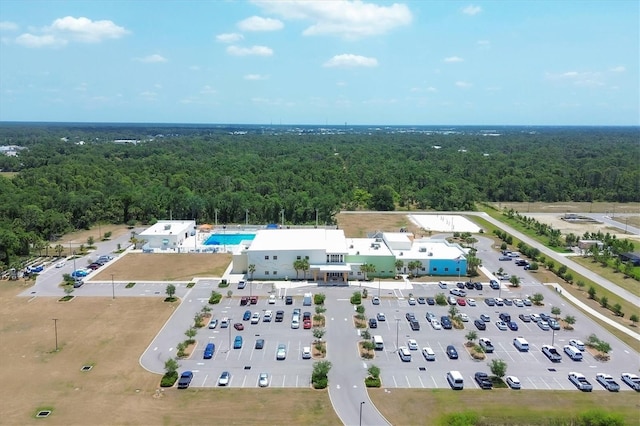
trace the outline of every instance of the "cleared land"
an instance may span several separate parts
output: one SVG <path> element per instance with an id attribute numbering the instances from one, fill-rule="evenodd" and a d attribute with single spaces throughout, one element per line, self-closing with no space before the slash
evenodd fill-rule
<path id="1" fill-rule="evenodd" d="M 509 209 L 512 208 L 522 214 L 530 212 L 535 213 L 582 213 L 586 212 L 601 213 L 611 212 L 616 214 L 620 213 L 631 214 L 638 214 L 640 211 L 640 203 L 617 203 L 595 202 L 591 203 L 585 202 L 540 203 L 536 202 L 528 203 L 526 202 L 504 202 L 500 203 L 489 203 L 500 211 L 505 208 Z"/>
<path id="2" fill-rule="evenodd" d="M 126 255 L 121 259 L 111 264 L 107 264 L 93 279 L 97 281 L 110 281 L 112 273 L 116 281 L 189 281 L 195 277 L 221 277 L 231 261 L 231 254 L 210 254 L 202 253 L 180 254 L 154 254 L 132 253 Z"/>
<path id="3" fill-rule="evenodd" d="M 147 372 L 137 363 L 141 354 L 174 310 L 175 305 L 163 302 L 161 298 L 119 298 L 114 301 L 108 298 L 75 298 L 71 302 L 61 303 L 55 298 L 37 298 L 32 300 L 15 297 L 22 287 L 6 281 L 0 284 L 0 316 L 3 320 L 0 329 L 0 362 L 5 366 L 0 394 L 2 417 L 0 423 L 10 425 L 30 424 L 38 409 L 51 409 L 53 413 L 47 420 L 40 420 L 48 425 L 107 425 L 196 424 L 215 418 L 215 424 L 265 424 L 265 415 L 269 424 L 298 424 L 339 425 L 339 421 L 335 415 L 326 392 L 295 389 L 191 389 L 184 391 L 173 388 L 157 393 L 160 376 Z M 53 318 L 57 318 L 59 352 L 55 352 L 55 335 Z M 88 373 L 80 370 L 85 364 L 93 367 Z"/>

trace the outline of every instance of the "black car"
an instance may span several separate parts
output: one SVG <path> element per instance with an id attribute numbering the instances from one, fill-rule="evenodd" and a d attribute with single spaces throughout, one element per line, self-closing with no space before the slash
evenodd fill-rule
<path id="1" fill-rule="evenodd" d="M 377 328 L 377 320 L 374 318 L 370 318 L 368 322 L 369 324 L 369 328 Z"/>
<path id="2" fill-rule="evenodd" d="M 464 285 L 466 289 L 473 290 L 474 288 L 474 283 L 470 281 L 469 281 L 464 284 Z"/>
<path id="3" fill-rule="evenodd" d="M 191 382 L 193 377 L 193 373 L 190 371 L 186 371 L 181 374 L 181 375 L 178 381 L 178 389 L 184 389 L 188 388 Z"/>
<path id="4" fill-rule="evenodd" d="M 457 282 L 456 285 L 456 287 L 460 289 L 464 289 L 465 287 L 465 283 L 461 282 Z"/>
<path id="5" fill-rule="evenodd" d="M 428 305 L 433 305 L 431 306 L 435 305 L 435 298 L 431 297 L 428 297 L 427 296 L 426 301 Z"/>
<path id="6" fill-rule="evenodd" d="M 410 326 L 413 331 L 419 331 L 420 329 L 420 325 L 418 321 L 414 319 L 410 321 Z"/>
<path id="7" fill-rule="evenodd" d="M 496 304 L 495 299 L 490 297 L 491 298 L 486 298 L 485 301 L 486 305 L 491 306 L 495 306 Z"/>
<path id="8" fill-rule="evenodd" d="M 474 288 L 477 290 L 483 290 L 483 286 L 481 282 L 475 282 L 474 284 Z"/>
<path id="9" fill-rule="evenodd" d="M 263 349 L 264 347 L 264 339 L 257 339 L 255 343 L 255 349 Z"/>
<path id="10" fill-rule="evenodd" d="M 458 359 L 458 353 L 454 346 L 452 345 L 448 345 L 446 349 L 447 356 L 451 359 Z"/>
<path id="11" fill-rule="evenodd" d="M 276 312 L 275 318 L 275 322 L 282 322 L 284 317 L 284 311 L 280 310 Z"/>
<path id="12" fill-rule="evenodd" d="M 502 321 L 507 322 L 511 321 L 511 317 L 510 314 L 506 313 L 501 313 L 500 312 L 499 317 Z"/>
<path id="13" fill-rule="evenodd" d="M 510 322 L 507 322 L 507 326 L 508 326 L 510 330 L 515 331 L 519 330 L 518 329 L 518 326 L 516 322 L 512 321 L 508 321 Z"/>
<path id="14" fill-rule="evenodd" d="M 291 305 L 293 304 L 293 300 L 292 296 L 286 296 L 285 300 L 285 304 L 287 305 Z"/>
<path id="15" fill-rule="evenodd" d="M 452 323 L 448 316 L 442 316 L 440 320 L 441 324 L 444 329 L 451 329 L 452 327 Z"/>
<path id="16" fill-rule="evenodd" d="M 482 330 L 482 331 L 486 330 L 486 324 L 484 321 L 477 319 L 474 321 L 474 325 L 479 329 L 477 330 Z"/>
<path id="17" fill-rule="evenodd" d="M 487 374 L 483 372 L 476 372 L 474 377 L 476 382 L 477 382 L 481 389 L 492 389 L 492 383 Z"/>

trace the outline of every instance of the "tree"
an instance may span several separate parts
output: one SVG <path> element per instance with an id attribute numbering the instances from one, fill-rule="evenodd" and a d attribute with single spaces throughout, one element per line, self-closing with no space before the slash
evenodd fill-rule
<path id="1" fill-rule="evenodd" d="M 458 308 L 454 305 L 451 305 L 448 311 L 450 318 L 452 318 L 452 319 L 456 316 L 458 312 Z"/>
<path id="2" fill-rule="evenodd" d="M 599 341 L 595 346 L 595 349 L 602 353 L 606 355 L 607 354 L 611 351 L 611 347 L 609 343 L 603 341 Z"/>
<path id="3" fill-rule="evenodd" d="M 576 319 L 574 316 L 568 315 L 566 317 L 565 315 L 564 322 L 566 323 L 572 328 L 574 327 L 571 327 L 575 324 L 576 320 Z"/>
<path id="4" fill-rule="evenodd" d="M 326 332 L 324 328 L 316 327 L 314 327 L 312 331 L 313 336 L 318 340 L 316 341 L 321 341 Z"/>
<path id="5" fill-rule="evenodd" d="M 402 268 L 404 267 L 404 263 L 402 260 L 398 259 L 397 258 L 394 265 L 399 275 L 400 273 L 401 275 Z"/>
<path id="6" fill-rule="evenodd" d="M 520 286 L 520 281 L 521 281 L 519 277 L 515 275 L 512 275 L 509 280 L 509 283 L 510 281 L 512 287 L 516 287 L 516 288 Z"/>
<path id="7" fill-rule="evenodd" d="M 595 300 L 596 296 L 596 290 L 594 286 L 590 286 L 588 290 L 589 299 Z"/>
<path id="8" fill-rule="evenodd" d="M 253 280 L 253 274 L 254 274 L 256 269 L 255 264 L 249 264 L 248 267 L 248 271 L 250 274 L 250 280 Z"/>
<path id="9" fill-rule="evenodd" d="M 534 261 L 529 266 L 529 270 L 532 271 L 537 271 L 539 269 L 539 265 L 538 263 Z"/>
<path id="10" fill-rule="evenodd" d="M 185 334 L 188 338 L 188 343 L 191 344 L 195 342 L 194 337 L 196 336 L 197 332 L 197 330 L 193 327 L 191 327 L 185 331 Z"/>
<path id="11" fill-rule="evenodd" d="M 173 299 L 176 289 L 175 285 L 171 284 L 168 284 L 166 288 L 166 292 L 167 296 L 171 299 Z"/>
<path id="12" fill-rule="evenodd" d="M 559 314 L 560 316 L 561 311 L 560 307 L 556 306 L 553 306 L 551 309 L 551 314 L 555 315 L 557 321 Z"/>
<path id="13" fill-rule="evenodd" d="M 178 361 L 173 358 L 169 358 L 164 364 L 165 372 L 167 375 L 171 375 L 176 374 L 178 369 L 180 366 L 178 362 Z"/>
<path id="14" fill-rule="evenodd" d="M 299 271 L 302 270 L 302 260 L 300 259 L 298 259 L 293 262 L 293 267 L 296 272 L 296 280 L 298 279 L 299 275 Z"/>
<path id="15" fill-rule="evenodd" d="M 60 244 L 57 244 L 54 248 L 55 253 L 56 251 L 57 257 L 61 257 L 61 253 L 64 251 L 64 247 Z"/>
<path id="16" fill-rule="evenodd" d="M 437 293 L 435 298 L 437 306 L 442 306 L 447 305 L 447 299 L 445 294 L 443 293 Z"/>
<path id="17" fill-rule="evenodd" d="M 534 293 L 531 297 L 532 302 L 536 305 L 538 306 L 541 305 L 544 299 L 544 296 L 540 293 Z"/>
<path id="18" fill-rule="evenodd" d="M 623 316 L 622 310 L 622 306 L 618 303 L 617 303 L 613 305 L 612 310 L 616 316 Z"/>
<path id="19" fill-rule="evenodd" d="M 478 338 L 478 335 L 476 331 L 474 330 L 470 330 L 465 336 L 469 343 L 471 343 Z"/>
<path id="20" fill-rule="evenodd" d="M 310 269 L 310 264 L 308 259 L 306 258 L 304 259 L 302 259 L 301 268 L 303 272 L 303 279 L 306 279 L 306 274 L 309 269 Z"/>
<path id="21" fill-rule="evenodd" d="M 629 319 L 632 323 L 633 326 L 636 327 L 638 322 L 639 322 L 639 318 L 637 314 L 632 314 L 629 318 Z"/>
<path id="22" fill-rule="evenodd" d="M 370 376 L 376 378 L 378 378 L 380 374 L 380 368 L 374 365 L 371 365 L 367 370 Z"/>
<path id="23" fill-rule="evenodd" d="M 497 377 L 501 378 L 505 376 L 507 369 L 507 365 L 505 361 L 500 359 L 493 359 L 488 365 L 490 368 L 492 374 Z"/>
<path id="24" fill-rule="evenodd" d="M 89 236 L 87 239 L 87 246 L 89 247 L 93 247 L 95 242 L 95 241 L 93 236 Z"/>
<path id="25" fill-rule="evenodd" d="M 608 308 L 608 297 L 604 296 L 603 295 L 600 299 L 600 303 L 603 308 Z"/>

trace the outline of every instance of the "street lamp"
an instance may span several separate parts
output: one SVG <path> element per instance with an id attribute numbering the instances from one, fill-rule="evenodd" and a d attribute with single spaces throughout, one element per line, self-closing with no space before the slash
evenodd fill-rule
<path id="1" fill-rule="evenodd" d="M 197 227 L 194 223 L 194 252 L 197 252 Z"/>
<path id="2" fill-rule="evenodd" d="M 554 345 L 555 335 L 555 329 L 552 329 L 552 346 Z"/>
<path id="3" fill-rule="evenodd" d="M 55 339 L 55 350 L 57 353 L 58 349 L 58 344 L 57 327 L 57 318 L 53 318 L 52 320 L 54 321 Z"/>
<path id="4" fill-rule="evenodd" d="M 114 278 L 114 274 L 111 274 L 112 291 L 112 299 L 115 299 L 115 295 Z"/>
<path id="5" fill-rule="evenodd" d="M 315 225 L 317 229 L 318 226 L 318 210 L 316 207 L 315 212 L 315 223 L 316 221 Z"/>
<path id="6" fill-rule="evenodd" d="M 232 320 L 230 317 L 228 320 L 228 327 L 229 331 L 228 340 L 228 352 L 232 351 L 231 350 L 231 336 Z"/>
<path id="7" fill-rule="evenodd" d="M 284 226 L 285 222 L 284 213 L 285 215 L 285 209 L 281 209 L 281 225 Z"/>
<path id="8" fill-rule="evenodd" d="M 219 210 L 216 208 L 215 210 L 214 208 L 215 222 L 215 226 L 217 229 L 218 221 L 218 214 Z"/>
<path id="9" fill-rule="evenodd" d="M 249 211 L 247 208 L 245 211 L 245 225 L 248 225 L 248 217 Z"/>
<path id="10" fill-rule="evenodd" d="M 380 298 L 380 276 L 378 279 L 378 298 Z"/>
<path id="11" fill-rule="evenodd" d="M 362 408 L 365 403 L 365 401 L 361 401 L 363 402 L 360 402 L 360 408 L 359 421 L 359 425 L 362 426 Z"/>
<path id="12" fill-rule="evenodd" d="M 398 350 L 399 340 L 399 325 L 400 319 L 398 318 L 396 318 L 396 350 Z"/>

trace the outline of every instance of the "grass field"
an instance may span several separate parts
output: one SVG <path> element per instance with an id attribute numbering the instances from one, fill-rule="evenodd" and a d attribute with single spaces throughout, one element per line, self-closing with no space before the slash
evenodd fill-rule
<path id="1" fill-rule="evenodd" d="M 530 202 L 532 203 L 522 202 L 507 202 L 497 203 L 493 202 L 489 203 L 500 211 L 505 208 L 514 210 L 522 214 L 538 212 L 539 213 L 590 213 L 635 214 L 640 214 L 640 203 L 618 203 L 596 202 L 591 203 L 587 202 L 568 202 L 548 203 Z"/>
<path id="2" fill-rule="evenodd" d="M 575 256 L 570 259 L 579 264 L 596 273 L 606 279 L 625 289 L 633 294 L 640 297 L 640 282 L 639 282 L 632 278 L 625 277 L 624 274 L 617 272 L 612 268 L 608 267 L 606 268 L 602 267 L 600 263 L 596 262 L 595 263 L 591 257 L 588 258 Z"/>

